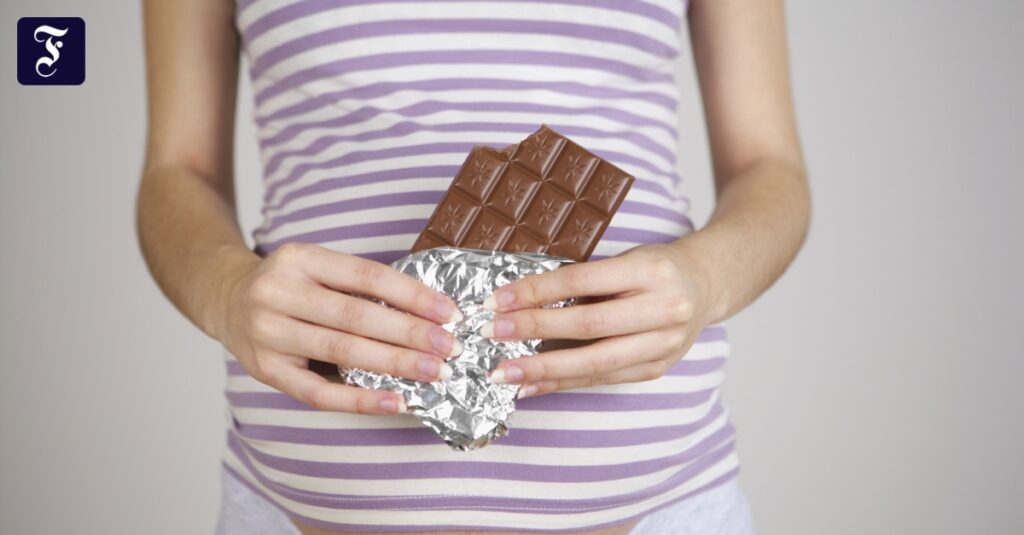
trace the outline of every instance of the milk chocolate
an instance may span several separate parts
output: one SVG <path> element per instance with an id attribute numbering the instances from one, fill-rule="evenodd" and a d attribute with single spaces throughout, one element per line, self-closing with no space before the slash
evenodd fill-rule
<path id="1" fill-rule="evenodd" d="M 634 178 L 546 126 L 542 127 L 519 143 L 500 150 L 484 146 L 474 147 L 412 248 L 412 252 L 443 245 L 510 252 L 535 252 L 568 258 L 580 262 L 588 259 L 632 185 Z"/>

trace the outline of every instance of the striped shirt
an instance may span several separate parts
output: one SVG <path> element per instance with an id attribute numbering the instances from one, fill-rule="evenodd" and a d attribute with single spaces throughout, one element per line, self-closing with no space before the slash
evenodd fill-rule
<path id="1" fill-rule="evenodd" d="M 262 225 L 254 233 L 259 252 L 266 254 L 288 241 L 308 242 L 383 262 L 392 262 L 408 251 L 474 143 L 502 147 L 518 141 L 545 123 L 636 177 L 635 184 L 594 253 L 594 259 L 615 255 L 639 244 L 668 242 L 693 231 L 677 168 L 677 86 L 673 65 L 679 50 L 684 0 L 510 0 L 506 1 L 238 0 L 236 18 L 252 80 L 265 187 Z M 357 415 L 314 410 L 254 380 L 228 355 L 226 389 L 231 419 L 223 462 L 237 477 L 291 515 L 307 524 L 340 531 L 397 531 L 499 528 L 511 530 L 575 530 L 621 523 L 736 477 L 735 430 L 719 390 L 729 349 L 723 324 L 708 326 L 685 357 L 658 380 L 566 391 L 522 400 L 511 419 L 511 434 L 476 452 L 455 452 L 413 417 Z"/>

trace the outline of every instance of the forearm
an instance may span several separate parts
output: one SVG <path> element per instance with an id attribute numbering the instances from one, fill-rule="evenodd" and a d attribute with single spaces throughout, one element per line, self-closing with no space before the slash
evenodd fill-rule
<path id="1" fill-rule="evenodd" d="M 232 289 L 223 281 L 239 280 L 235 274 L 259 261 L 259 257 L 247 248 L 239 228 L 230 191 L 218 191 L 213 182 L 182 165 L 148 166 L 142 180 L 137 201 L 137 227 L 142 251 L 151 273 L 165 294 L 181 312 L 207 334 L 218 338 L 224 322 L 226 303 Z"/>
<path id="2" fill-rule="evenodd" d="M 788 267 L 805 241 L 811 214 L 809 189 L 802 167 L 765 157 L 722 181 L 725 185 L 719 190 L 716 207 L 708 223 L 703 228 L 673 242 L 677 252 L 701 265 L 709 291 L 711 323 L 727 319 L 751 303 L 772 285 Z"/>

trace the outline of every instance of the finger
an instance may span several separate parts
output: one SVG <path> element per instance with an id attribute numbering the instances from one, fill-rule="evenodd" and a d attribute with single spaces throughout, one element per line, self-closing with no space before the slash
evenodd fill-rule
<path id="1" fill-rule="evenodd" d="M 664 313 L 661 296 L 648 293 L 635 296 L 610 300 L 593 304 L 559 308 L 530 308 L 500 314 L 480 328 L 481 336 L 500 340 L 521 339 L 591 339 L 648 331 L 659 328 L 674 320 Z"/>
<path id="2" fill-rule="evenodd" d="M 501 287 L 485 300 L 484 307 L 489 310 L 508 311 L 554 303 L 572 297 L 609 295 L 634 289 L 637 285 L 634 277 L 630 276 L 631 262 L 623 257 L 613 257 L 597 261 L 566 265 L 552 271 L 524 277 Z"/>
<path id="3" fill-rule="evenodd" d="M 586 377 L 574 377 L 570 378 L 526 383 L 521 384 L 518 392 L 517 399 L 539 396 L 553 392 L 604 385 L 642 382 L 656 379 L 664 375 L 665 365 L 658 361 L 639 364 L 621 369 L 610 373 Z"/>
<path id="4" fill-rule="evenodd" d="M 393 345 L 294 319 L 281 317 L 268 331 L 266 344 L 275 351 L 302 356 L 351 368 L 359 368 L 420 381 L 446 380 L 451 377 L 452 369 L 438 355 Z"/>
<path id="5" fill-rule="evenodd" d="M 378 262 L 317 247 L 305 264 L 307 273 L 320 283 L 343 292 L 358 293 L 380 299 L 397 308 L 440 323 L 446 323 L 462 320 L 462 314 L 448 296 L 427 286 L 413 277 Z"/>
<path id="6" fill-rule="evenodd" d="M 272 379 L 271 385 L 297 400 L 319 410 L 366 414 L 399 414 L 407 412 L 407 408 L 402 397 L 392 392 L 374 390 L 333 383 L 308 370 L 281 362 L 266 371 Z"/>
<path id="7" fill-rule="evenodd" d="M 432 352 L 444 357 L 453 357 L 461 354 L 462 348 L 456 337 L 434 322 L 379 305 L 370 301 L 317 286 L 307 285 L 293 290 L 277 304 L 281 312 L 307 322 L 425 352 Z"/>
<path id="8" fill-rule="evenodd" d="M 671 344 L 682 343 L 675 332 L 683 329 L 652 331 L 603 339 L 584 347 L 556 350 L 502 362 L 491 374 L 490 378 L 493 383 L 521 383 L 605 375 L 620 369 L 663 358 Z"/>

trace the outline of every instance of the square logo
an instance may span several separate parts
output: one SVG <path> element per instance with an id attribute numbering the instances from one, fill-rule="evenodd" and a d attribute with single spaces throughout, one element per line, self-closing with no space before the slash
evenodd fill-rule
<path id="1" fill-rule="evenodd" d="M 75 17 L 24 17 L 17 22 L 17 78 L 21 85 L 81 85 L 85 79 L 85 24 L 83 19 Z"/>

